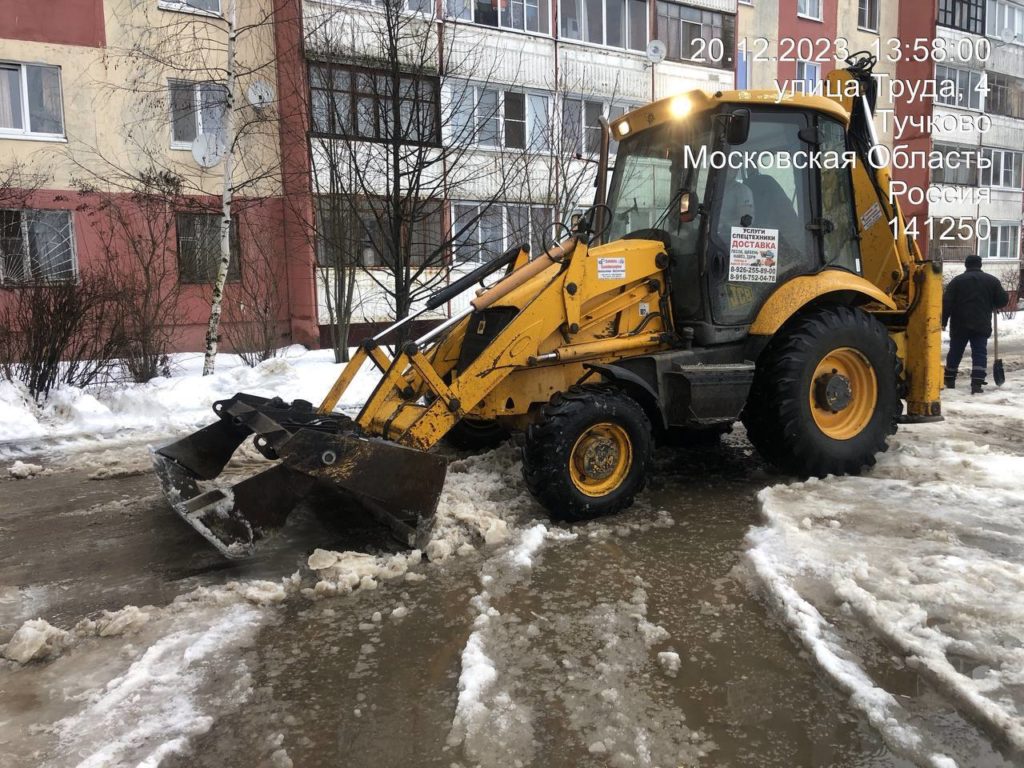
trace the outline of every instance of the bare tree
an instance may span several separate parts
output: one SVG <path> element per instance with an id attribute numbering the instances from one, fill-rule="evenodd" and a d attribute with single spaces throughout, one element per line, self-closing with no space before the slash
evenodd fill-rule
<path id="1" fill-rule="evenodd" d="M 226 287 L 224 302 L 225 333 L 234 353 L 238 354 L 246 365 L 253 367 L 277 355 L 282 339 L 282 287 L 280 256 L 275 249 L 273 235 L 261 219 L 246 219 L 242 226 L 249 236 L 245 239 L 250 245 L 246 252 L 246 270 L 241 280 Z"/>
<path id="2" fill-rule="evenodd" d="M 493 204 L 521 194 L 525 184 L 531 137 L 517 135 L 515 141 L 500 141 L 497 91 L 513 86 L 496 85 L 496 61 L 476 43 L 462 37 L 458 26 L 441 27 L 423 15 L 407 13 L 404 2 L 390 1 L 371 14 L 349 7 L 324 8 L 306 39 L 311 85 L 313 192 L 321 199 L 319 231 L 324 242 L 322 262 L 341 268 L 330 292 L 337 328 L 336 349 L 342 356 L 358 272 L 385 298 L 389 316 L 399 319 L 409 315 L 414 306 L 448 280 L 452 251 Z M 474 212 L 454 224 L 448 221 L 447 201 L 467 198 L 479 203 Z M 478 144 L 491 142 L 495 151 L 479 153 Z M 359 50 L 352 51 L 353 29 L 358 29 Z"/>
<path id="3" fill-rule="evenodd" d="M 181 195 L 181 179 L 166 172 L 141 173 L 133 191 L 125 192 L 90 187 L 86 182 L 78 181 L 77 185 L 88 201 L 80 207 L 97 235 L 102 251 L 96 265 L 112 286 L 123 332 L 123 344 L 119 352 L 122 362 L 134 381 L 144 382 L 169 372 L 168 357 L 176 337 L 180 310 L 181 284 L 178 278 L 178 265 L 174 250 L 175 236 L 175 213 L 187 207 L 189 201 Z"/>
<path id="4" fill-rule="evenodd" d="M 210 313 L 206 336 L 204 374 L 213 373 L 219 341 L 223 294 L 232 266 L 232 232 L 241 211 L 279 193 L 278 102 L 270 85 L 275 82 L 275 9 L 272 0 L 242 3 L 237 0 L 180 0 L 181 12 L 163 10 L 155 3 L 130 3 L 113 6 L 121 35 L 109 43 L 108 54 L 115 66 L 125 69 L 125 77 L 105 86 L 117 95 L 122 106 L 125 148 L 120 152 L 78 141 L 69 149 L 82 177 L 93 182 L 100 180 L 112 190 L 138 194 L 142 168 L 152 179 L 165 175 L 179 179 L 181 196 L 194 199 L 193 206 L 219 217 L 218 259 L 211 287 Z M 198 164 L 174 149 L 192 149 Z"/>

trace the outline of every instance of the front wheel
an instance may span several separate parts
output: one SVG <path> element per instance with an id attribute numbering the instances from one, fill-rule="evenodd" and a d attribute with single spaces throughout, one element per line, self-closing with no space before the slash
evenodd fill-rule
<path id="1" fill-rule="evenodd" d="M 635 497 L 644 487 L 652 449 L 651 425 L 641 406 L 634 400 L 613 387 L 572 387 L 568 392 L 557 394 L 542 408 L 537 421 L 527 431 L 523 452 L 523 474 L 530 491 L 555 519 L 579 521 L 617 512 L 631 505 Z"/>
<path id="2" fill-rule="evenodd" d="M 887 450 L 887 437 L 896 431 L 896 421 L 901 406 L 898 389 L 896 348 L 883 324 L 861 310 L 839 306 L 819 308 L 801 317 L 778 334 L 761 356 L 742 418 L 750 440 L 766 460 L 786 472 L 804 476 L 824 476 L 830 474 L 854 474 L 875 463 L 876 453 Z"/>

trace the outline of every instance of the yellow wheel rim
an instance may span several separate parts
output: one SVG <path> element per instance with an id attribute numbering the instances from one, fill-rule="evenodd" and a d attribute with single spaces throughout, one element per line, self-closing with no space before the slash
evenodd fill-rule
<path id="1" fill-rule="evenodd" d="M 836 440 L 849 440 L 860 434 L 869 424 L 876 409 L 878 398 L 878 386 L 874 369 L 865 356 L 854 348 L 845 347 L 835 349 L 823 357 L 816 367 L 810 383 L 809 399 L 812 416 L 817 427 L 827 436 Z"/>
<path id="2" fill-rule="evenodd" d="M 569 461 L 569 468 L 572 482 L 581 493 L 593 497 L 604 496 L 619 487 L 628 475 L 633 461 L 631 441 L 627 432 L 621 426 L 611 423 L 599 423 L 588 428 L 577 440 L 572 449 Z"/>

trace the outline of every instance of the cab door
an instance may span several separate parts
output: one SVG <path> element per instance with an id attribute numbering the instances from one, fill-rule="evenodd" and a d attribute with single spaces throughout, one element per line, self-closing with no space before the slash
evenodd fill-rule
<path id="1" fill-rule="evenodd" d="M 807 141 L 815 135 L 812 115 L 802 110 L 782 109 L 751 109 L 750 133 L 744 145 L 723 147 L 731 160 L 718 174 L 708 230 L 707 289 L 712 316 L 717 326 L 739 326 L 751 323 L 764 301 L 782 283 L 795 276 L 816 271 L 822 266 L 822 244 L 814 229 L 819 208 L 817 171 L 808 167 L 808 154 L 815 147 Z"/>

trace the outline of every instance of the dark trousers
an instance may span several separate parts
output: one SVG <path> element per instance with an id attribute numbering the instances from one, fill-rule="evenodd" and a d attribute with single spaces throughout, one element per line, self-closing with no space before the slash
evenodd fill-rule
<path id="1" fill-rule="evenodd" d="M 968 343 L 970 344 L 972 361 L 971 376 L 972 380 L 985 381 L 987 366 L 987 349 L 988 335 L 983 333 L 973 333 L 961 330 L 951 329 L 949 347 L 946 363 L 946 376 L 955 376 Z"/>

